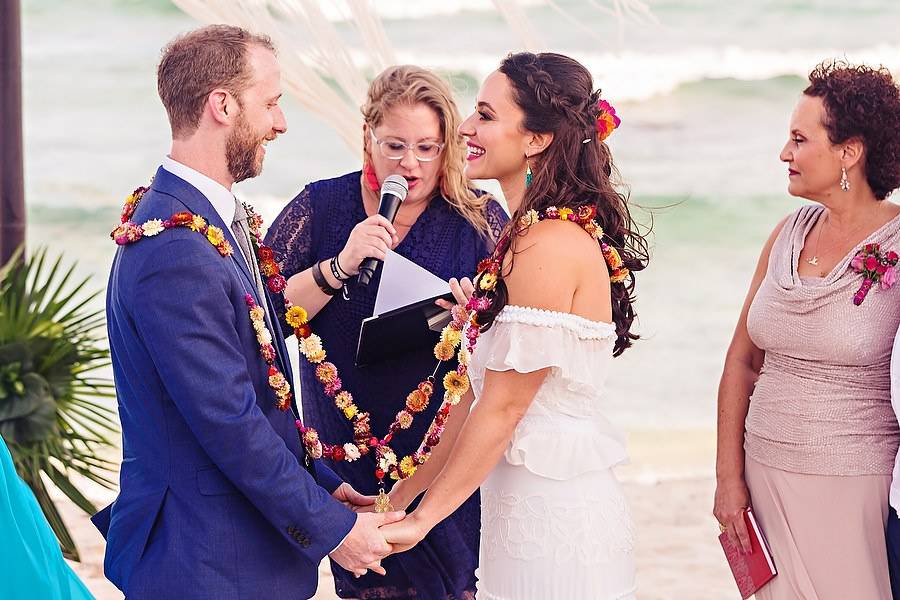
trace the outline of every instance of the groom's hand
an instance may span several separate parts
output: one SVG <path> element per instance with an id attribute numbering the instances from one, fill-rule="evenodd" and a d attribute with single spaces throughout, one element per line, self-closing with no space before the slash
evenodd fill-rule
<path id="1" fill-rule="evenodd" d="M 369 496 L 361 494 L 354 489 L 349 483 L 344 482 L 333 492 L 332 496 L 347 507 L 355 512 L 372 512 L 375 501 L 375 496 Z"/>
<path id="2" fill-rule="evenodd" d="M 406 516 L 403 511 L 385 513 L 364 513 L 358 514 L 356 522 L 348 535 L 339 547 L 330 553 L 330 557 L 342 567 L 358 576 L 364 575 L 370 569 L 384 576 L 385 572 L 380 565 L 380 560 L 392 552 L 392 546 L 385 541 L 385 537 L 379 527 L 402 520 Z"/>

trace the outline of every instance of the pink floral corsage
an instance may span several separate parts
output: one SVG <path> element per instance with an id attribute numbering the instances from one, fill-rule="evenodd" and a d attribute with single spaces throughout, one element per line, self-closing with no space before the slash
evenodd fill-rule
<path id="1" fill-rule="evenodd" d="M 853 303 L 857 306 L 861 305 L 873 285 L 880 284 L 881 289 L 888 289 L 893 286 L 897 279 L 896 266 L 900 257 L 895 251 L 882 252 L 879 244 L 866 244 L 857 254 L 850 263 L 851 268 L 858 273 L 862 274 L 864 279 L 862 285 L 853 297 Z"/>

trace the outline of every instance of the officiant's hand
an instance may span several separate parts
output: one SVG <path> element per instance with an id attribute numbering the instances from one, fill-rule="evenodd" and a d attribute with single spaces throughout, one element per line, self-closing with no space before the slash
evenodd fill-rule
<path id="1" fill-rule="evenodd" d="M 465 277 L 460 280 L 453 278 L 449 279 L 450 288 L 455 300 L 455 303 L 465 307 L 474 291 L 474 286 L 472 282 L 469 278 Z M 439 298 L 435 303 L 442 308 L 449 310 L 454 306 L 453 302 L 447 301 Z"/>
<path id="2" fill-rule="evenodd" d="M 351 276 L 358 274 L 360 265 L 366 258 L 375 258 L 383 261 L 388 250 L 394 248 L 400 242 L 396 230 L 389 220 L 380 215 L 376 214 L 355 225 L 343 249 L 338 255 L 338 262 L 342 271 Z"/>
<path id="3" fill-rule="evenodd" d="M 358 492 L 348 483 L 344 481 L 332 494 L 332 496 L 347 507 L 355 512 L 371 512 L 374 510 L 375 496 L 370 496 L 364 495 Z"/>
<path id="4" fill-rule="evenodd" d="M 380 564 L 381 560 L 393 551 L 392 546 L 386 541 L 384 533 L 378 528 L 400 521 L 405 517 L 405 513 L 401 511 L 383 513 L 365 513 L 357 515 L 356 522 L 350 532 L 338 548 L 331 552 L 329 556 L 342 567 L 358 576 L 362 576 L 369 570 L 384 575 L 385 571 Z"/>

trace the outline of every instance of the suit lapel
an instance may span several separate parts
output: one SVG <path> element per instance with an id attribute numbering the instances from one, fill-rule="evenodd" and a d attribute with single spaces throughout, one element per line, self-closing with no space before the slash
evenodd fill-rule
<path id="1" fill-rule="evenodd" d="M 229 224 L 225 224 L 221 217 L 206 197 L 196 188 L 187 182 L 160 167 L 153 181 L 151 188 L 170 195 L 178 199 L 189 211 L 206 219 L 208 223 L 222 229 L 227 240 L 234 250 L 229 258 L 235 263 L 243 275 L 249 291 L 257 303 L 265 303 L 259 296 L 255 282 L 238 244 L 234 237 Z"/>
<path id="2" fill-rule="evenodd" d="M 257 303 L 263 306 L 270 319 L 272 326 L 275 330 L 271 332 L 276 345 L 279 367 L 285 375 L 293 383 L 287 350 L 278 320 L 268 293 L 264 289 L 265 297 L 260 299 L 255 280 L 251 273 L 240 248 L 232 233 L 230 224 L 226 225 L 219 214 L 205 196 L 189 183 L 160 167 L 150 188 L 177 198 L 192 213 L 204 217 L 208 223 L 221 228 L 234 251 L 229 258 L 236 264 L 246 283 L 245 287 Z"/>

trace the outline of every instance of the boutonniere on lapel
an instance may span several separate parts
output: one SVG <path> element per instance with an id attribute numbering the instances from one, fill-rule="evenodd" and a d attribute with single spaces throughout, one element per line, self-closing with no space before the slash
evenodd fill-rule
<path id="1" fill-rule="evenodd" d="M 134 223 L 131 218 L 137 206 L 148 188 L 140 187 L 127 197 L 121 213 L 121 223 L 111 232 L 110 237 L 119 245 L 124 245 L 135 242 L 144 237 L 153 237 L 166 230 L 178 227 L 186 227 L 205 236 L 210 243 L 215 247 L 223 257 L 230 256 L 233 252 L 232 246 L 226 239 L 222 229 L 213 225 L 208 224 L 204 218 L 187 211 L 175 213 L 168 219 L 151 219 L 142 224 Z"/>
<path id="2" fill-rule="evenodd" d="M 879 244 L 866 244 L 851 261 L 850 266 L 854 271 L 863 275 L 863 283 L 853 297 L 853 304 L 857 306 L 861 305 L 868 293 L 874 285 L 879 284 L 882 289 L 888 289 L 893 286 L 897 279 L 896 266 L 900 257 L 895 251 L 882 252 Z"/>

